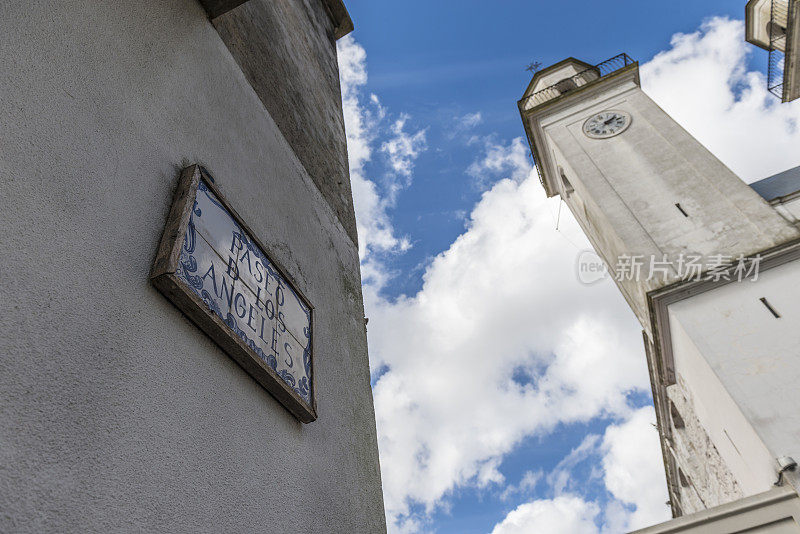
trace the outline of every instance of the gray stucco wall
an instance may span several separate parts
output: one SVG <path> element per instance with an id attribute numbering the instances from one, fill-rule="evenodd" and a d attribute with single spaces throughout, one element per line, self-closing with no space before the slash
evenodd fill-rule
<path id="1" fill-rule="evenodd" d="M 250 532 L 377 533 L 385 530 L 356 247 L 259 99 L 200 6 L 195 0 L 5 2 L 0 25 L 0 207 L 2 262 L 0 344 L 0 532 Z M 315 305 L 315 376 L 319 420 L 303 426 L 147 282 L 180 167 L 196 162 L 207 166 L 228 199 Z"/>
<path id="2" fill-rule="evenodd" d="M 354 242 L 358 241 L 349 177 L 342 108 L 329 105 L 333 101 L 340 102 L 341 98 L 333 24 L 321 0 L 250 0 L 239 7 L 215 19 L 213 23 L 258 95 Z"/>

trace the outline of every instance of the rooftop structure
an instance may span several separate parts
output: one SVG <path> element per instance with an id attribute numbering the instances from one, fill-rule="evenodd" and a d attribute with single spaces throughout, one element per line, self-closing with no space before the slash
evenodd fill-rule
<path id="1" fill-rule="evenodd" d="M 640 89 L 638 64 L 623 54 L 596 65 L 570 58 L 538 72 L 517 104 L 546 195 L 562 197 L 641 324 L 671 507 L 676 520 L 644 531 L 648 534 L 757 532 L 765 534 L 800 533 L 800 523 L 794 518 L 800 504 L 795 488 L 800 486 L 790 457 L 799 458 L 800 417 L 795 414 L 800 395 L 795 385 L 800 378 L 800 331 L 795 327 L 800 318 L 800 238 L 794 201 L 800 202 L 797 168 L 749 187 Z M 787 486 L 775 489 L 776 479 Z"/>
<path id="2" fill-rule="evenodd" d="M 766 178 L 754 183 L 750 184 L 753 189 L 782 215 L 791 222 L 800 225 L 800 166 L 799 166 Z"/>
<path id="3" fill-rule="evenodd" d="M 746 40 L 751 43 L 769 52 L 768 83 L 768 90 L 787 103 L 800 97 L 800 0 L 750 0 L 746 6 Z"/>
<path id="4" fill-rule="evenodd" d="M 798 166 L 750 184 L 750 186 L 766 200 L 770 202 L 791 197 L 800 196 L 800 166 Z"/>

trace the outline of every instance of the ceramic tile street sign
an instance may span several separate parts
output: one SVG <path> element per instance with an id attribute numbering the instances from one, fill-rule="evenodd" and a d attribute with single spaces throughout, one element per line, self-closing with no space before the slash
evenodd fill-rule
<path id="1" fill-rule="evenodd" d="M 212 178 L 201 167 L 194 165 L 183 170 L 151 275 L 152 282 L 161 291 L 302 422 L 310 422 L 316 419 L 313 379 L 312 308 L 285 274 L 265 253 L 265 249 L 215 187 Z"/>

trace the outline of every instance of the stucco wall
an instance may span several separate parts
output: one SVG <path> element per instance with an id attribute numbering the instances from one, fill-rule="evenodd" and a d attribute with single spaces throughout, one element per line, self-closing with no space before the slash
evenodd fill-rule
<path id="1" fill-rule="evenodd" d="M 0 24 L 0 165 L 3 268 L 0 303 L 0 532 L 254 532 L 373 533 L 385 531 L 356 246 L 268 113 L 196 1 L 99 0 L 91 2 L 6 2 Z M 303 426 L 147 282 L 180 167 L 194 161 L 205 165 L 215 177 L 219 188 L 315 305 L 315 375 L 319 420 Z"/>

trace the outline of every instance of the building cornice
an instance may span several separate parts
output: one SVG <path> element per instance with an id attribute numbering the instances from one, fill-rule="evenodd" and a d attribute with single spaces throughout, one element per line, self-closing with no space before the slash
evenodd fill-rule
<path id="1" fill-rule="evenodd" d="M 353 22 L 344 4 L 343 0 L 321 0 L 322 3 L 330 19 L 333 23 L 334 38 L 337 40 L 353 31 L 354 27 Z M 210 19 L 213 19 L 247 2 L 249 0 L 200 0 Z"/>
<path id="2" fill-rule="evenodd" d="M 769 41 L 764 41 L 758 38 L 756 24 L 757 14 L 756 12 L 766 0 L 749 0 L 745 7 L 745 40 L 748 42 L 765 50 L 769 51 Z"/>
<path id="3" fill-rule="evenodd" d="M 788 13 L 789 23 L 786 45 L 783 83 L 784 85 L 782 102 L 790 102 L 800 97 L 800 0 L 790 0 Z"/>
<path id="4" fill-rule="evenodd" d="M 334 36 L 337 40 L 353 31 L 354 29 L 354 24 L 344 3 L 343 0 L 322 0 L 328 14 L 334 25 Z"/>
<path id="5" fill-rule="evenodd" d="M 702 532 L 755 532 L 758 527 L 781 523 L 783 519 L 794 519 L 800 514 L 800 501 L 797 493 L 791 486 L 775 488 L 765 492 L 741 499 L 680 518 L 632 532 L 629 534 L 698 534 Z"/>

